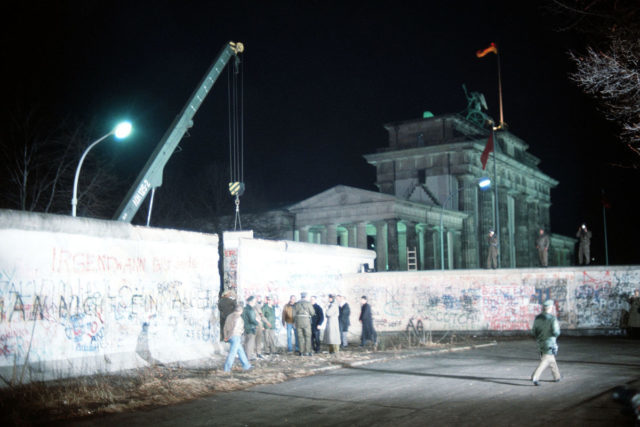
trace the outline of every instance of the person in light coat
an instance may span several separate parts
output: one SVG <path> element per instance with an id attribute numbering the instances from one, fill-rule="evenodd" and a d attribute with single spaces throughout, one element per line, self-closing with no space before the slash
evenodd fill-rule
<path id="1" fill-rule="evenodd" d="M 324 341 L 329 347 L 330 353 L 336 353 L 339 351 L 339 347 L 341 343 L 341 337 L 339 319 L 339 304 L 336 302 L 333 294 L 329 294 L 329 304 L 325 311 L 326 324 L 325 329 Z"/>

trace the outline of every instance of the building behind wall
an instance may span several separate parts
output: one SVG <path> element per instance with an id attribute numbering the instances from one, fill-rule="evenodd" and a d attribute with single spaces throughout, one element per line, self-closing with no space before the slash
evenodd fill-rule
<path id="1" fill-rule="evenodd" d="M 487 143 L 490 130 L 456 113 L 387 124 L 385 128 L 389 135 L 388 146 L 364 157 L 376 170 L 378 192 L 339 185 L 288 207 L 278 213 L 261 216 L 273 236 L 275 223 L 279 238 L 376 250 L 377 271 L 408 269 L 415 250 L 415 269 L 485 268 L 488 247 L 485 241 L 490 229 L 497 229 L 495 210 L 495 191 L 482 191 L 477 184 L 481 177 L 490 177 L 493 186 L 497 184 L 501 268 L 529 267 L 539 265 L 535 243 L 540 228 L 550 231 L 551 189 L 558 185 L 557 181 L 542 172 L 538 167 L 540 160 L 527 152 L 528 144 L 507 130 L 495 131 L 496 156 L 492 154 L 486 168 L 482 167 L 480 157 Z M 574 248 L 575 239 L 551 234 L 550 265 L 569 265 Z M 495 156 L 497 177 L 493 176 Z M 261 234 L 259 227 L 253 230 Z"/>

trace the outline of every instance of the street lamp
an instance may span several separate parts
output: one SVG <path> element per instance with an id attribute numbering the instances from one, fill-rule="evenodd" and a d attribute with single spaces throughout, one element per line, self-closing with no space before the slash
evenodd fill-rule
<path id="1" fill-rule="evenodd" d="M 441 204 L 440 221 L 439 233 L 440 235 L 440 248 L 441 270 L 444 270 L 444 250 L 443 227 L 443 216 L 445 207 L 451 198 L 456 195 L 466 187 L 463 186 L 455 191 L 451 192 L 445 201 Z M 484 191 L 490 187 L 491 183 L 489 178 L 484 177 L 479 179 L 478 184 L 479 188 Z"/>
<path id="2" fill-rule="evenodd" d="M 132 126 L 130 122 L 126 121 L 120 123 L 111 131 L 98 139 L 92 143 L 86 148 L 81 157 L 75 173 L 73 192 L 71 203 L 72 207 L 72 216 L 76 218 L 77 196 L 77 188 L 80 170 L 84 160 L 89 151 L 96 145 L 112 135 L 114 135 L 118 139 L 124 139 L 132 132 Z"/>

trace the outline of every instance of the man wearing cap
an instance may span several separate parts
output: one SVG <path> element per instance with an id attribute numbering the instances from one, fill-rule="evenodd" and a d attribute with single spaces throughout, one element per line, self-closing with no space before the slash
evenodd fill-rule
<path id="1" fill-rule="evenodd" d="M 294 325 L 295 325 L 299 348 L 299 355 L 312 356 L 311 349 L 311 317 L 315 315 L 315 311 L 311 303 L 307 299 L 307 292 L 301 292 L 301 300 L 296 303 L 294 307 Z"/>
<path id="2" fill-rule="evenodd" d="M 531 379 L 534 385 L 538 387 L 540 376 L 547 367 L 551 367 L 554 382 L 560 382 L 561 376 L 556 361 L 555 356 L 558 350 L 556 339 L 560 334 L 560 330 L 558 322 L 555 316 L 551 314 L 554 304 L 553 300 L 546 300 L 543 304 L 543 311 L 535 318 L 532 330 L 536 340 L 541 356 L 541 360 Z"/>
<path id="3" fill-rule="evenodd" d="M 498 244 L 498 238 L 494 231 L 495 230 L 490 230 L 489 234 L 487 238 L 488 245 L 487 268 L 488 269 L 494 268 L 493 269 L 497 268 Z"/>

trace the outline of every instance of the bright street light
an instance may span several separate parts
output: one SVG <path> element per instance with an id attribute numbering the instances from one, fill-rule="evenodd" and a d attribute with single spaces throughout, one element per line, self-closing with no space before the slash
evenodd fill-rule
<path id="1" fill-rule="evenodd" d="M 75 173 L 73 192 L 71 203 L 72 207 L 72 216 L 76 218 L 77 196 L 77 189 L 80 170 L 84 160 L 89 151 L 96 145 L 112 135 L 114 135 L 118 139 L 126 138 L 132 131 L 132 126 L 130 122 L 126 121 L 120 123 L 111 131 L 98 139 L 92 143 L 86 148 L 81 157 Z"/>
<path id="2" fill-rule="evenodd" d="M 482 177 L 478 183 L 478 184 L 481 190 L 485 190 L 491 187 L 491 182 L 490 178 L 486 177 Z"/>

